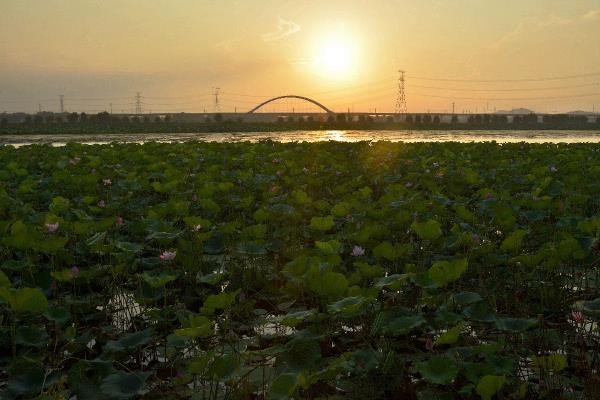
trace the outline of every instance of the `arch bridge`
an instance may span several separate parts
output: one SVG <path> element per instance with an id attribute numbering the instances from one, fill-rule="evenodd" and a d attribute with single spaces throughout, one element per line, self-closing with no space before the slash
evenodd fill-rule
<path id="1" fill-rule="evenodd" d="M 335 112 L 331 110 L 322 104 L 314 100 L 307 97 L 295 95 L 283 95 L 285 96 L 280 96 L 272 98 L 261 103 L 248 112 L 248 114 L 252 114 L 264 106 L 272 102 L 282 99 L 299 99 L 311 103 L 325 111 L 328 114 L 335 114 Z"/>

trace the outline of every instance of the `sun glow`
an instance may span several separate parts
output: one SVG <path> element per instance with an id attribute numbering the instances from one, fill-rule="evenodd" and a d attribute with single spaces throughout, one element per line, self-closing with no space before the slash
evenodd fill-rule
<path id="1" fill-rule="evenodd" d="M 315 71 L 324 77 L 336 79 L 346 79 L 350 77 L 355 73 L 356 67 L 356 50 L 350 38 L 345 35 L 331 35 L 323 39 L 319 39 L 316 49 L 314 63 Z"/>

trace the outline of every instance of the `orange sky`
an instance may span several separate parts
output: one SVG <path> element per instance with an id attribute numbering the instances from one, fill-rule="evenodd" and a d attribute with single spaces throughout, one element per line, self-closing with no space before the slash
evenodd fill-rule
<path id="1" fill-rule="evenodd" d="M 291 1 L 259 0 L 217 1 L 195 0 L 3 0 L 0 9 L 0 111 L 35 111 L 40 104 L 43 110 L 58 111 L 58 94 L 64 94 L 66 110 L 96 112 L 108 109 L 111 102 L 114 112 L 131 112 L 134 93 L 142 92 L 145 111 L 212 111 L 214 107 L 213 87 L 221 87 L 221 111 L 245 111 L 268 97 L 285 94 L 307 95 L 338 111 L 394 110 L 398 68 L 406 70 L 408 111 L 450 111 L 454 101 L 457 112 L 527 107 L 544 112 L 600 108 L 600 3 L 596 0 L 531 0 L 479 1 L 475 0 L 433 1 L 363 0 Z M 283 104 L 279 107 L 307 107 L 302 104 Z"/>

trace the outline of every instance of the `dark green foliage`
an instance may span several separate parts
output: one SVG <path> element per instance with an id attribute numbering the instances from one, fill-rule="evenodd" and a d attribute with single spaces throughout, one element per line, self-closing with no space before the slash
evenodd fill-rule
<path id="1" fill-rule="evenodd" d="M 395 399 L 524 399 L 593 398 L 598 393 L 600 293 L 597 287 L 600 226 L 600 145 L 313 143 L 222 143 L 136 144 L 0 147 L 0 389 L 2 398 L 154 399 L 158 398 L 237 399 Z M 112 123 L 108 115 L 94 116 L 96 123 Z M 67 124 L 75 124 L 86 116 L 69 115 Z M 494 123 L 484 116 L 472 124 Z M 420 124 L 439 123 L 421 117 Z"/>

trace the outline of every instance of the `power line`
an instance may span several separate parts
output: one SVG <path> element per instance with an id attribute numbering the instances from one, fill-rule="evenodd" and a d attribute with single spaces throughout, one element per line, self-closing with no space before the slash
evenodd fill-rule
<path id="1" fill-rule="evenodd" d="M 571 75 L 552 77 L 538 78 L 516 79 L 462 79 L 440 78 L 429 77 L 409 76 L 411 79 L 420 80 L 438 81 L 455 82 L 475 82 L 479 83 L 504 82 L 535 82 L 548 81 L 563 80 L 584 78 L 589 77 L 600 76 L 600 72 L 595 72 L 597 73 L 592 73 L 575 75 Z"/>

